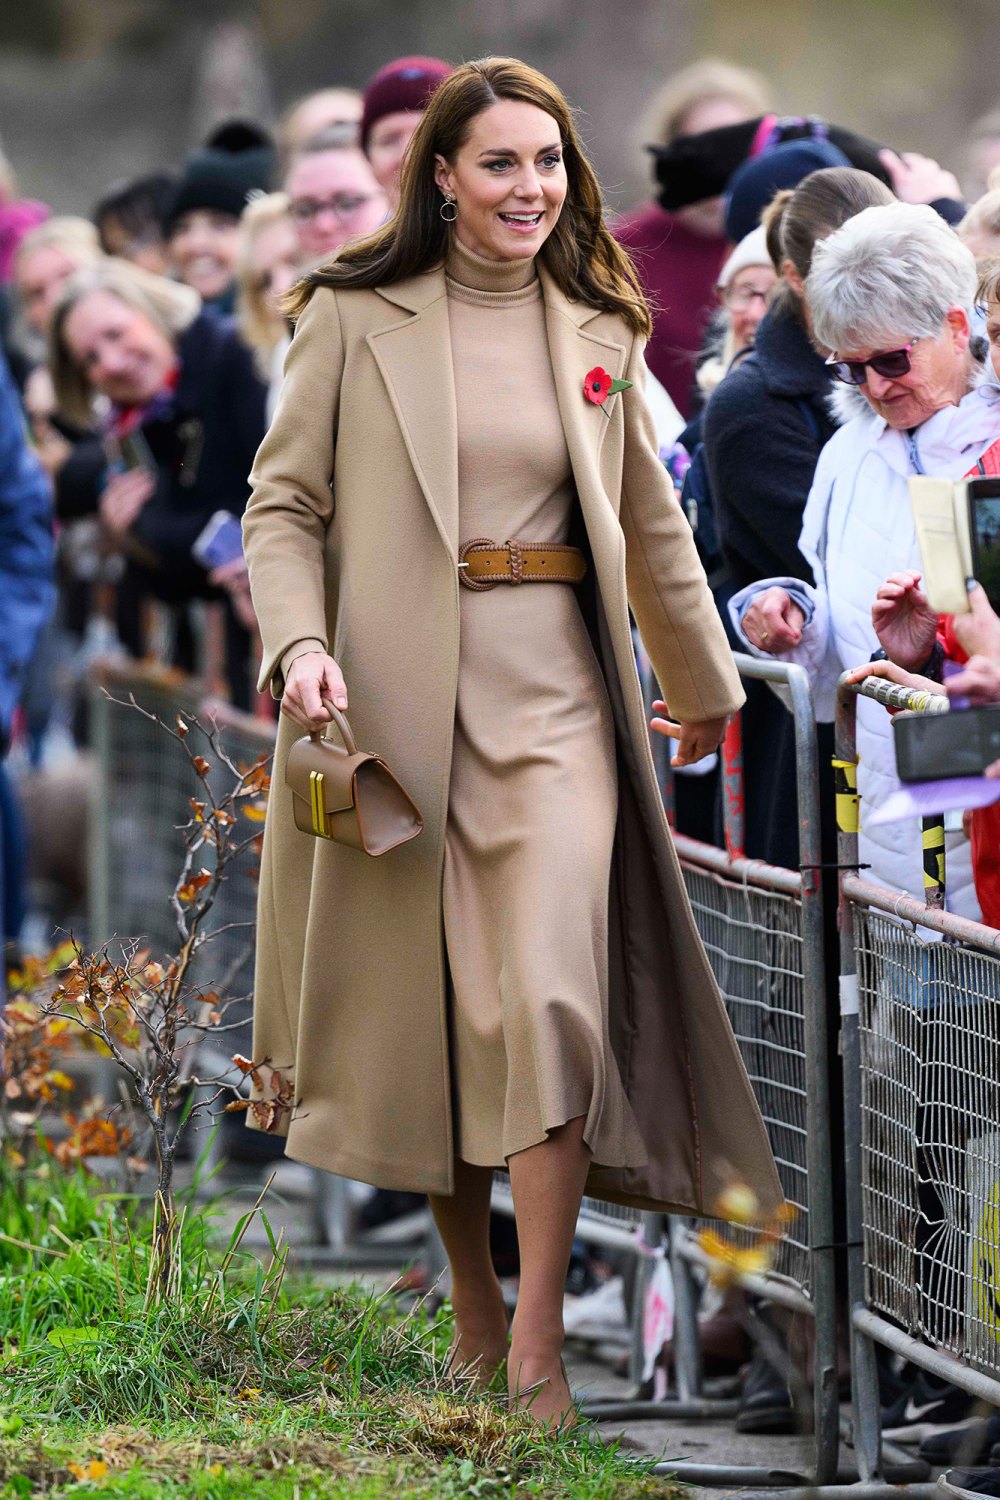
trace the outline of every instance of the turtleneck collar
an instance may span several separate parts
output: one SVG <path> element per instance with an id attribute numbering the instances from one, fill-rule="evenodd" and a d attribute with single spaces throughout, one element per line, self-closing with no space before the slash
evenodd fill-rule
<path id="1" fill-rule="evenodd" d="M 450 236 L 445 268 L 447 278 L 457 286 L 475 292 L 497 294 L 513 294 L 525 291 L 537 281 L 535 258 L 499 261 L 486 258 L 464 246 L 453 232 Z"/>

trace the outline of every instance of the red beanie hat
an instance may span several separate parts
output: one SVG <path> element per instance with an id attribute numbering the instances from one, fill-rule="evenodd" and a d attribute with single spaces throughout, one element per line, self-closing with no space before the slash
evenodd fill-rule
<path id="1" fill-rule="evenodd" d="M 439 59 L 425 56 L 407 56 L 392 61 L 377 72 L 369 82 L 363 93 L 363 110 L 360 125 L 360 140 L 362 149 L 367 149 L 368 136 L 377 121 L 387 115 L 402 111 L 422 111 L 439 84 L 453 72 L 452 66 Z"/>

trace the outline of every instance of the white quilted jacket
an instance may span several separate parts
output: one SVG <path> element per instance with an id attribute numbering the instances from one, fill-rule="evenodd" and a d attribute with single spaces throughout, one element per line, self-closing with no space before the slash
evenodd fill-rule
<path id="1" fill-rule="evenodd" d="M 970 392 L 958 406 L 944 408 L 911 433 L 895 431 L 868 409 L 842 426 L 822 451 L 804 513 L 800 549 L 813 570 L 817 586 L 786 578 L 767 579 L 740 591 L 729 604 L 733 622 L 748 650 L 758 656 L 739 624 L 752 599 L 771 586 L 791 587 L 812 608 L 799 645 L 780 658 L 804 665 L 812 677 L 819 720 L 834 718 L 836 681 L 842 670 L 867 662 L 880 645 L 871 623 L 871 609 L 878 587 L 892 571 L 921 567 L 907 490 L 907 478 L 914 473 L 960 478 L 967 474 L 987 447 L 1000 439 L 1000 389 L 989 383 Z M 867 877 L 884 886 L 922 896 L 922 860 L 919 822 L 907 820 L 866 829 L 864 811 L 879 806 L 897 786 L 889 714 L 873 700 L 859 699 L 857 738 L 862 827 L 859 857 L 870 866 Z M 969 846 L 959 830 L 947 834 L 946 908 L 975 920 L 980 914 L 973 887 Z"/>

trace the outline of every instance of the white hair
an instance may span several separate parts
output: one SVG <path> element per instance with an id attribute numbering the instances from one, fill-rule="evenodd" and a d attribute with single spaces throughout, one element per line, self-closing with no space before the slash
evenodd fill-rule
<path id="1" fill-rule="evenodd" d="M 938 337 L 949 309 L 957 307 L 971 313 L 976 294 L 977 276 L 974 256 L 930 206 L 896 203 L 864 209 L 816 246 L 806 289 L 816 339 L 831 350 L 846 351 L 897 347 L 916 337 Z"/>

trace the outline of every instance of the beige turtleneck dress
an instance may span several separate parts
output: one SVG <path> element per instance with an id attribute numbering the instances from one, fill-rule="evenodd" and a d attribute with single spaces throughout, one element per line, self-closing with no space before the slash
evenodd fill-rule
<path id="1" fill-rule="evenodd" d="M 608 1031 L 608 887 L 617 809 L 617 777 L 614 734 L 607 692 L 573 587 L 563 584 L 500 585 L 485 593 L 462 588 L 460 666 L 444 870 L 444 921 L 451 979 L 453 1073 L 459 1157 L 472 1164 L 496 1167 L 570 1119 L 586 1116 L 584 1136 L 597 1164 L 640 1165 L 647 1157 L 612 1054 Z M 446 269 L 458 423 L 460 539 L 567 542 L 577 502 L 549 358 L 542 293 L 533 262 L 487 262 L 453 241 Z"/>

